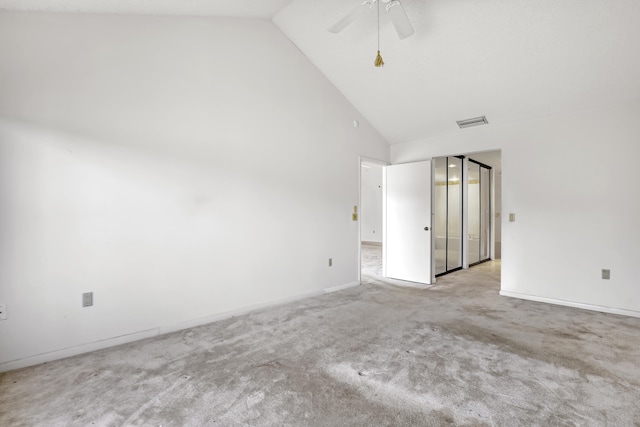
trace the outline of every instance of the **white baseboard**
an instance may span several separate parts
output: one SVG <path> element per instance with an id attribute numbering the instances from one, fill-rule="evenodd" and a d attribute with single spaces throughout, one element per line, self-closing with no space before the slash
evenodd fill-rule
<path id="1" fill-rule="evenodd" d="M 406 287 L 421 289 L 427 289 L 435 286 L 435 283 L 429 283 L 429 284 L 404 280 L 391 278 L 387 277 L 383 277 L 381 280 L 386 283 L 387 283 L 399 286 Z"/>
<path id="2" fill-rule="evenodd" d="M 243 307 L 238 309 L 213 315 L 162 326 L 146 330 L 71 347 L 0 363 L 0 372 L 5 372 L 78 355 L 135 341 L 215 322 L 242 315 L 261 309 L 285 304 L 335 291 L 349 288 L 361 284 L 356 281 L 321 290 L 311 291 L 291 296 L 268 301 L 264 303 Z"/>
<path id="3" fill-rule="evenodd" d="M 5 372 L 65 358 L 127 343 L 140 340 L 158 335 L 157 328 L 146 330 L 93 342 L 40 354 L 10 361 L 0 363 L 0 372 Z"/>
<path id="4" fill-rule="evenodd" d="M 336 286 L 328 288 L 325 288 L 324 291 L 325 293 L 329 293 L 338 291 L 346 289 L 360 285 L 360 281 L 353 281 L 355 282 L 351 282 Z"/>
<path id="5" fill-rule="evenodd" d="M 312 291 L 272 300 L 262 303 L 244 307 L 234 310 L 204 317 L 181 322 L 174 324 L 161 326 L 157 329 L 159 335 L 178 331 L 223 320 L 242 315 L 265 308 L 273 307 L 324 294 L 324 291 L 319 290 L 317 291 Z"/>
<path id="6" fill-rule="evenodd" d="M 503 296 L 546 303 L 571 307 L 607 313 L 640 318 L 640 312 L 632 310 L 613 308 L 570 301 L 535 296 L 509 291 L 500 290 L 499 295 Z"/>

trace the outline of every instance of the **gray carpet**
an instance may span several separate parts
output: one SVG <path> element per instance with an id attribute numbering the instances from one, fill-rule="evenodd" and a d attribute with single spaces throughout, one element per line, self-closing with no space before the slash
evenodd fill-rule
<path id="1" fill-rule="evenodd" d="M 269 309 L 188 330 L 0 375 L 0 426 L 109 426 L 113 425 L 168 426 L 438 426 L 449 425 L 488 426 L 640 426 L 640 319 L 631 318 L 499 297 L 499 263 L 490 263 L 443 277 L 436 286 L 426 289 L 391 285 L 373 276 L 364 276 L 362 286 Z"/>

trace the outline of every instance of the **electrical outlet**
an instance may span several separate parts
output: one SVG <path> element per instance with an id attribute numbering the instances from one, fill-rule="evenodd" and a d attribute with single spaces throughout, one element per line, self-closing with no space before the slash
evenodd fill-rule
<path id="1" fill-rule="evenodd" d="M 7 320 L 6 305 L 7 304 L 0 304 L 0 320 Z"/>
<path id="2" fill-rule="evenodd" d="M 607 280 L 611 279 L 610 278 L 610 270 L 608 269 L 602 269 L 602 279 Z"/>
<path id="3" fill-rule="evenodd" d="M 330 268 L 332 265 L 332 258 L 331 259 L 330 257 L 328 262 Z"/>
<path id="4" fill-rule="evenodd" d="M 93 305 L 93 294 L 92 292 L 82 293 L 82 307 L 88 307 Z"/>

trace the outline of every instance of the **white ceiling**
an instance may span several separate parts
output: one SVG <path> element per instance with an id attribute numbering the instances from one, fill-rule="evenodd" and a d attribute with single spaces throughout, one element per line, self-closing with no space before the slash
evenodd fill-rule
<path id="1" fill-rule="evenodd" d="M 384 68 L 375 68 L 373 64 L 376 54 L 376 16 L 374 8 L 338 35 L 327 32 L 328 27 L 358 4 L 361 0 L 295 0 L 275 16 L 274 21 L 281 29 L 342 92 L 391 144 L 451 133 L 473 131 L 457 129 L 455 121 L 486 114 L 491 126 L 563 112 L 640 100 L 640 0 L 401 0 L 417 32 L 413 37 L 400 41 L 383 12 L 381 20 L 381 52 L 385 62 Z"/>
<path id="2" fill-rule="evenodd" d="M 168 15 L 244 17 L 249 18 L 270 18 L 292 0 L 0 0 L 0 9 L 27 11 L 54 12 L 69 12 L 127 14 Z"/>
<path id="3" fill-rule="evenodd" d="M 0 9 L 69 12 L 225 16 L 255 18 L 273 18 L 275 23 L 353 104 L 391 144 L 458 132 L 473 132 L 458 129 L 454 121 L 486 114 L 491 126 L 564 112 L 636 101 L 640 100 L 640 55 L 640 0 L 402 0 L 417 33 L 413 36 L 400 42 L 384 12 L 381 19 L 381 51 L 386 65 L 382 68 L 373 67 L 377 46 L 375 9 L 369 10 L 356 22 L 337 35 L 329 33 L 327 28 L 359 4 L 359 0 L 0 0 Z"/>

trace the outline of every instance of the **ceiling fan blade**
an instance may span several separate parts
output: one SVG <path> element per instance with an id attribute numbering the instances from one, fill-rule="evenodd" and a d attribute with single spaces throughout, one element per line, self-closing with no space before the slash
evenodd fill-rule
<path id="1" fill-rule="evenodd" d="M 397 32 L 400 39 L 404 39 L 414 34 L 414 29 L 402 4 L 397 0 L 392 0 L 386 7 L 390 17 L 391 21 Z"/>
<path id="2" fill-rule="evenodd" d="M 355 8 L 349 13 L 330 27 L 328 29 L 329 32 L 334 33 L 339 33 L 345 28 L 357 19 L 363 12 L 365 8 L 361 6 L 365 3 L 364 2 Z"/>

